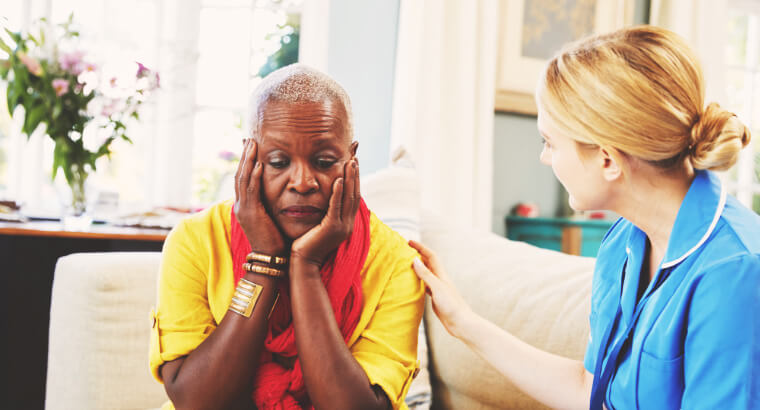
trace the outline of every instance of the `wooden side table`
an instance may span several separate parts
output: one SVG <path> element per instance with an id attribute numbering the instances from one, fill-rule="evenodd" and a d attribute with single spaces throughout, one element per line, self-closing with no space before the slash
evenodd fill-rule
<path id="1" fill-rule="evenodd" d="M 560 251 L 568 254 L 595 257 L 604 236 L 614 222 L 610 220 L 600 220 L 565 218 L 530 218 L 515 216 L 507 216 L 505 220 L 508 239 L 527 242 L 539 247 Z"/>

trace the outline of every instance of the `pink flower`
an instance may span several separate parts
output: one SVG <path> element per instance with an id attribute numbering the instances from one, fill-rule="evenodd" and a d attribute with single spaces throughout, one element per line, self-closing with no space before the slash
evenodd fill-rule
<path id="1" fill-rule="evenodd" d="M 141 78 L 146 76 L 150 74 L 150 69 L 149 69 L 145 66 L 139 62 L 136 62 L 137 66 L 138 64 L 138 69 L 136 75 L 137 78 Z"/>
<path id="2" fill-rule="evenodd" d="M 42 68 L 39 62 L 34 58 L 29 56 L 22 52 L 19 52 L 18 56 L 22 63 L 26 66 L 30 73 L 36 76 L 41 76 L 43 72 Z"/>
<path id="3" fill-rule="evenodd" d="M 63 70 L 67 71 L 75 75 L 79 75 L 85 68 L 85 64 L 83 60 L 84 53 L 78 50 L 68 53 L 62 54 L 59 58 L 59 64 Z"/>
<path id="4" fill-rule="evenodd" d="M 55 91 L 57 97 L 58 96 L 59 97 L 67 93 L 69 89 L 69 81 L 64 79 L 57 78 L 52 81 L 52 85 Z"/>
<path id="5" fill-rule="evenodd" d="M 218 154 L 220 159 L 227 161 L 234 161 L 238 160 L 238 158 L 236 154 L 230 151 L 222 151 Z"/>

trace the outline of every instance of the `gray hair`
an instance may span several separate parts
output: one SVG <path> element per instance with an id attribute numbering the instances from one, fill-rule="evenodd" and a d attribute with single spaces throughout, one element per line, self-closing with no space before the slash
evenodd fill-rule
<path id="1" fill-rule="evenodd" d="M 353 140 L 353 121 L 350 100 L 347 93 L 339 83 L 324 73 L 304 64 L 295 63 L 276 70 L 267 75 L 251 94 L 248 111 L 248 132 L 252 137 L 259 124 L 260 108 L 268 102 L 307 103 L 331 101 L 341 103 L 345 111 L 347 122 L 344 126 L 348 136 Z"/>

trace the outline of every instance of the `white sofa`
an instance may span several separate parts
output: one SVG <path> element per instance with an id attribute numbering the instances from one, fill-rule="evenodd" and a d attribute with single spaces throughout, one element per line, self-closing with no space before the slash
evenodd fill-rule
<path id="1" fill-rule="evenodd" d="M 162 387 L 153 380 L 148 370 L 147 357 L 150 324 L 149 313 L 155 302 L 157 272 L 160 259 L 160 253 L 94 253 L 69 255 L 60 259 L 56 268 L 52 299 L 46 401 L 46 409 L 122 409 L 157 408 L 167 399 Z M 492 234 L 451 227 L 438 220 L 422 218 L 421 239 L 437 252 L 459 289 L 477 312 L 535 346 L 576 359 L 582 359 L 588 335 L 589 297 L 593 259 L 566 255 L 507 240 Z M 452 409 L 541 408 L 538 404 L 520 392 L 493 369 L 446 332 L 428 308 L 425 315 L 430 360 L 429 365 L 434 408 Z"/>
<path id="2" fill-rule="evenodd" d="M 567 255 L 508 240 L 493 234 L 456 227 L 420 211 L 418 182 L 407 158 L 399 152 L 392 167 L 362 178 L 362 195 L 372 210 L 390 226 L 409 239 L 420 239 L 439 254 L 445 267 L 465 298 L 478 313 L 537 347 L 572 358 L 582 359 L 587 341 L 593 259 Z M 92 253 L 69 255 L 58 260 L 52 292 L 45 408 L 50 409 L 142 409 L 159 407 L 167 400 L 162 386 L 154 381 L 148 370 L 149 314 L 155 300 L 160 253 Z M 433 408 L 454 409 L 541 408 L 539 404 L 519 391 L 493 369 L 445 331 L 428 307 L 425 314 L 420 356 L 423 368 L 411 386 L 407 399 L 415 404 L 413 410 L 428 409 L 432 389 Z"/>

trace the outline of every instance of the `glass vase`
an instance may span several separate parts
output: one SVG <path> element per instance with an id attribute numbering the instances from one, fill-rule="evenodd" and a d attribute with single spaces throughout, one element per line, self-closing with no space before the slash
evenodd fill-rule
<path id="1" fill-rule="evenodd" d="M 67 181 L 71 196 L 68 202 L 64 207 L 63 214 L 61 220 L 64 230 L 79 231 L 88 230 L 94 220 L 88 209 L 88 202 L 86 185 L 88 174 L 82 165 L 73 164 Z"/>

